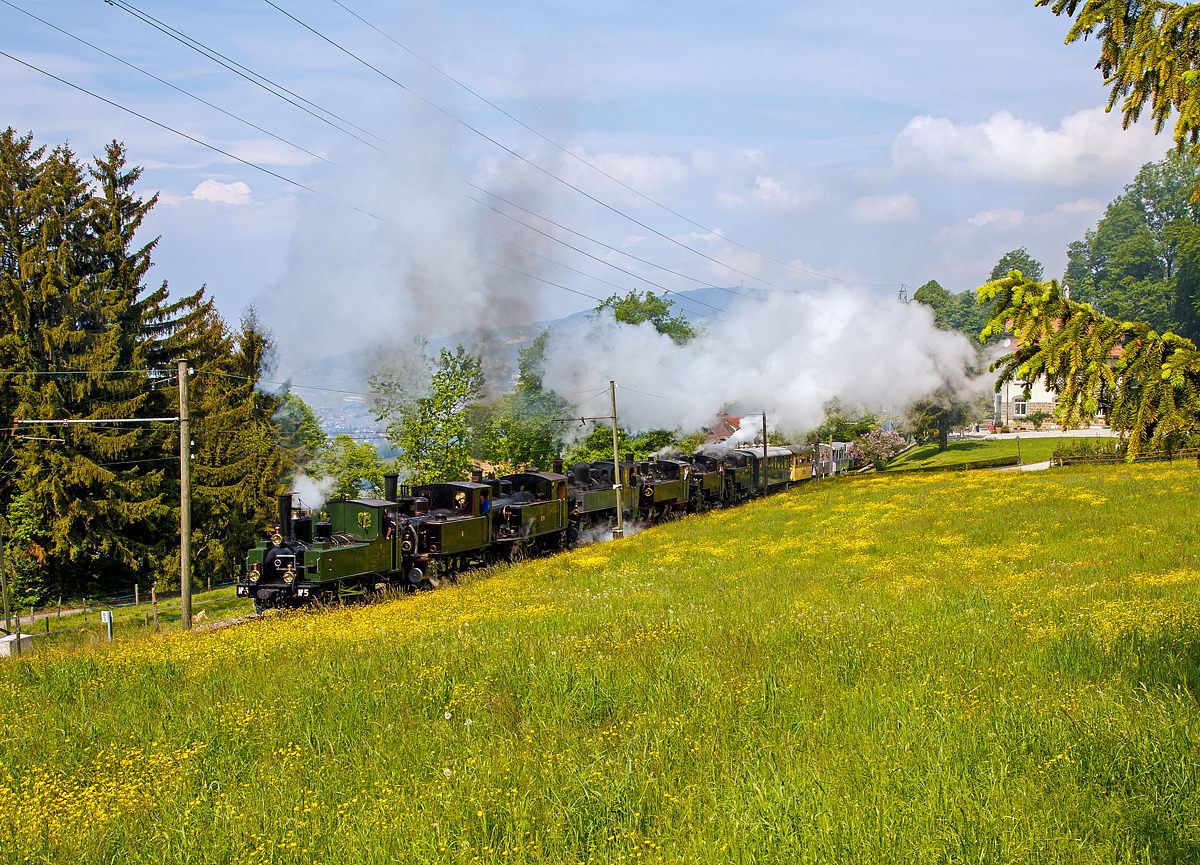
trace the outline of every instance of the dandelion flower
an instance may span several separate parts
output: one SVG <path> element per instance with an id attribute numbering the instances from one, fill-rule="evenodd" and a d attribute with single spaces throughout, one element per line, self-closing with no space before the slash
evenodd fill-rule
<path id="1" fill-rule="evenodd" d="M 473 723 L 472 719 L 469 718 L 465 720 L 464 725 L 469 727 Z"/>
<path id="2" fill-rule="evenodd" d="M 444 719 L 446 720 L 450 720 L 452 716 L 452 712 L 445 712 L 444 715 Z"/>
<path id="3" fill-rule="evenodd" d="M 448 768 L 444 768 L 443 773 L 445 777 L 449 778 L 453 774 L 452 770 Z"/>

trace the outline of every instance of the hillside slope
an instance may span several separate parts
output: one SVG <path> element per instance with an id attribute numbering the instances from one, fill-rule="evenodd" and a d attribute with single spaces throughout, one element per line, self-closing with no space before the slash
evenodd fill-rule
<path id="1" fill-rule="evenodd" d="M 0 857 L 6 861 L 377 862 L 849 861 L 1050 862 L 1198 861 L 1200 850 L 1197 744 L 1200 739 L 1200 551 L 1194 517 L 1200 502 L 1200 473 L 1188 463 L 1023 473 L 880 475 L 812 484 L 766 501 L 649 530 L 628 539 L 469 578 L 458 587 L 362 608 L 275 616 L 218 633 L 125 642 L 96 650 L 0 663 Z"/>

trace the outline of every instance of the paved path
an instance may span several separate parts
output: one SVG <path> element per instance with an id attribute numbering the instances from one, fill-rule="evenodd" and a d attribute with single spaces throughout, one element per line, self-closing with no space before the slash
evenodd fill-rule
<path id="1" fill-rule="evenodd" d="M 1052 460 L 1048 460 L 1039 462 L 1021 465 L 1007 466 L 999 467 L 992 470 L 996 471 L 1036 471 L 1048 469 L 1052 466 Z"/>

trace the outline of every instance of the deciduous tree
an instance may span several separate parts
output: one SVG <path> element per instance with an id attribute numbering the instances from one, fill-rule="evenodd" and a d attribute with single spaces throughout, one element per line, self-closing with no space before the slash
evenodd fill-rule
<path id="1" fill-rule="evenodd" d="M 387 434 L 389 442 L 401 451 L 398 462 L 409 480 L 416 482 L 465 479 L 470 469 L 471 443 L 465 409 L 481 396 L 484 382 L 481 357 L 467 353 L 460 343 L 454 353 L 442 347 L 435 367 L 424 361 L 429 375 L 425 395 L 413 396 L 418 392 L 411 376 L 399 375 L 394 367 L 371 378 L 371 386 L 376 395 L 375 412 L 378 420 L 388 419 Z"/>
<path id="2" fill-rule="evenodd" d="M 675 342 L 682 345 L 694 337 L 696 332 L 683 315 L 671 315 L 674 302 L 664 296 L 656 295 L 649 290 L 643 294 L 636 291 L 632 291 L 623 297 L 615 294 L 606 299 L 596 309 L 597 313 L 606 309 L 611 309 L 617 321 L 636 325 L 645 322 L 650 322 L 658 332 L 667 335 Z"/>

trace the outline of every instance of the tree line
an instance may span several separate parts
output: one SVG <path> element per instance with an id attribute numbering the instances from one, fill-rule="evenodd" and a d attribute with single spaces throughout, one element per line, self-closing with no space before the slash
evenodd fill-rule
<path id="1" fill-rule="evenodd" d="M 134 236 L 158 197 L 142 200 L 133 190 L 142 170 L 128 165 L 124 147 L 113 141 L 101 156 L 85 165 L 67 146 L 34 148 L 32 138 L 8 128 L 0 137 L 0 427 L 0 519 L 15 600 L 27 604 L 49 596 L 110 593 L 177 577 L 179 570 L 179 443 L 177 422 L 145 419 L 178 417 L 176 360 L 188 360 L 192 425 L 194 568 L 197 581 L 228 579 L 269 515 L 271 500 L 290 461 L 273 420 L 279 401 L 256 387 L 272 342 L 250 311 L 235 327 L 222 320 L 204 289 L 173 299 L 166 284 L 147 285 L 156 239 L 139 245 Z"/>

